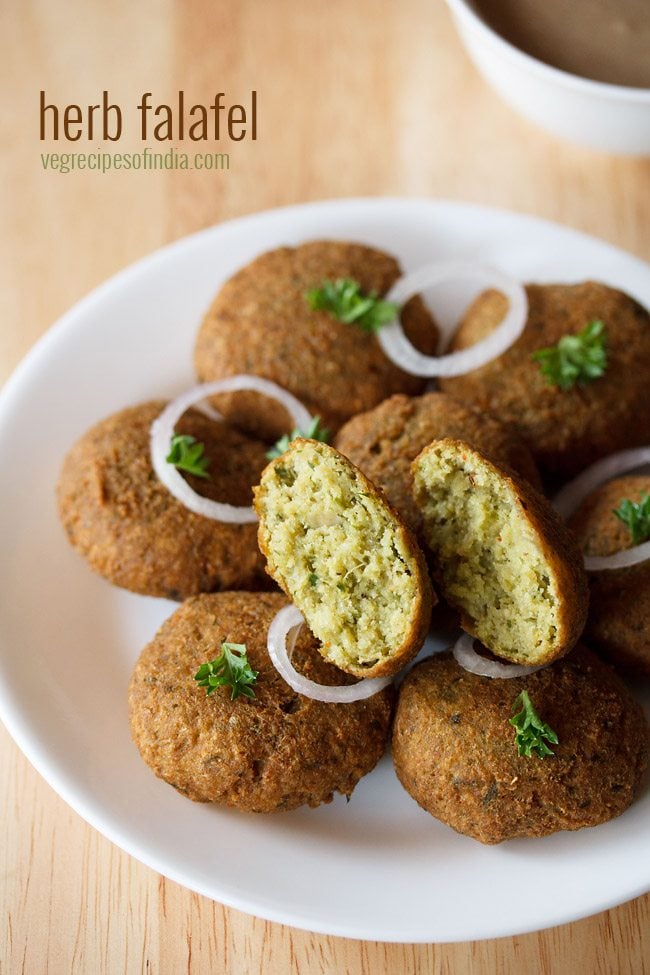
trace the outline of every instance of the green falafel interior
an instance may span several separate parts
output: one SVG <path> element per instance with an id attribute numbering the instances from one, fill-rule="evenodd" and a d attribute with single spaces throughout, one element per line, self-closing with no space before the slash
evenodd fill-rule
<path id="1" fill-rule="evenodd" d="M 436 558 L 438 580 L 447 600 L 461 612 L 463 626 L 496 655 L 523 665 L 545 663 L 568 651 L 579 637 L 586 611 L 586 585 L 577 554 L 549 503 L 537 491 L 508 475 L 462 441 L 439 440 L 426 447 L 413 463 L 414 497 L 423 517 L 425 538 Z"/>
<path id="2" fill-rule="evenodd" d="M 256 491 L 260 547 L 267 558 L 267 570 L 301 610 L 312 632 L 321 642 L 321 655 L 344 671 L 363 677 L 393 674 L 419 651 L 426 633 L 433 596 L 424 560 L 413 538 L 384 499 L 358 469 L 333 448 L 318 442 L 297 438 L 282 456 L 267 466 Z"/>

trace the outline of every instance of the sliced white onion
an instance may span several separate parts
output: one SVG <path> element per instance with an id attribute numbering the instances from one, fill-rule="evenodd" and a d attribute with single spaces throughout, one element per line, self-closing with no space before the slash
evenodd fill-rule
<path id="1" fill-rule="evenodd" d="M 201 413 L 209 419 L 219 422 L 223 422 L 224 418 L 222 414 L 212 406 L 208 400 L 206 400 L 195 404 L 195 409 Z"/>
<path id="2" fill-rule="evenodd" d="M 478 654 L 474 648 L 475 638 L 464 632 L 452 647 L 453 655 L 457 663 L 464 669 L 473 674 L 490 678 L 506 679 L 527 676 L 549 665 L 525 666 L 497 661 L 485 658 Z"/>
<path id="3" fill-rule="evenodd" d="M 326 703 L 350 703 L 368 698 L 382 690 L 392 682 L 391 677 L 362 680 L 352 685 L 336 685 L 332 686 L 322 685 L 308 679 L 296 671 L 291 662 L 291 658 L 299 628 L 304 622 L 304 617 L 298 608 L 292 605 L 288 605 L 279 611 L 270 625 L 267 638 L 269 657 L 281 676 L 290 687 L 301 695 Z M 289 650 L 287 646 L 287 638 L 289 634 Z"/>
<path id="4" fill-rule="evenodd" d="M 582 501 L 598 487 L 616 476 L 650 463 L 650 447 L 647 446 L 620 451 L 594 463 L 558 492 L 553 503 L 557 511 L 566 519 L 576 510 Z M 625 568 L 650 559 L 650 540 L 643 543 L 608 556 L 584 556 L 585 568 L 589 571 L 595 571 Z"/>
<path id="5" fill-rule="evenodd" d="M 519 337 L 525 328 L 528 311 L 527 295 L 524 286 L 500 271 L 484 265 L 464 262 L 440 262 L 425 266 L 399 279 L 385 298 L 402 306 L 413 296 L 426 289 L 453 280 L 479 281 L 483 288 L 496 288 L 508 298 L 509 307 L 501 323 L 488 336 L 471 347 L 447 355 L 429 356 L 418 351 L 406 337 L 399 318 L 379 330 L 378 338 L 385 354 L 404 371 L 422 377 L 447 377 L 458 376 L 472 371 L 503 354 Z"/>
<path id="6" fill-rule="evenodd" d="M 245 390 L 257 392 L 278 402 L 287 410 L 296 428 L 308 429 L 313 418 L 307 409 L 291 394 L 273 382 L 256 376 L 246 375 L 236 375 L 226 379 L 195 386 L 170 402 L 152 424 L 150 436 L 150 447 L 152 463 L 157 477 L 184 506 L 195 513 L 218 521 L 232 523 L 251 523 L 258 520 L 253 507 L 235 506 L 206 498 L 195 492 L 174 466 L 166 461 L 176 424 L 186 410 L 214 395 Z"/>

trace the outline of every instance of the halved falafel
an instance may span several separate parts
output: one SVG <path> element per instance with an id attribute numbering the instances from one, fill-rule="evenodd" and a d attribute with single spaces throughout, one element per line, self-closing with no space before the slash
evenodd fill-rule
<path id="1" fill-rule="evenodd" d="M 269 589 L 269 582 L 257 544 L 255 524 L 226 524 L 195 514 L 183 506 L 155 476 L 150 457 L 150 426 L 166 404 L 155 400 L 120 411 L 95 425 L 78 441 L 65 458 L 57 487 L 59 514 L 71 544 L 84 556 L 92 569 L 116 585 L 138 593 L 179 600 L 193 594 L 231 588 Z M 252 487 L 266 463 L 264 444 L 190 409 L 176 426 L 177 433 L 191 435 L 204 444 L 210 478 L 184 475 L 194 489 L 212 499 L 243 506 L 252 504 Z"/>
<path id="2" fill-rule="evenodd" d="M 293 809 L 303 805 L 314 806 L 330 801 L 336 791 L 349 797 L 360 778 L 373 769 L 387 746 L 393 697 L 392 686 L 366 700 L 348 704 L 325 704 L 297 694 L 284 682 L 269 660 L 266 648 L 267 631 L 275 615 L 288 602 L 283 594 L 229 592 L 194 597 L 186 601 L 163 625 L 151 643 L 141 653 L 128 687 L 131 734 L 146 764 L 159 776 L 188 798 L 260 813 Z M 222 642 L 245 644 L 248 663 L 258 674 L 254 687 L 254 700 L 239 696 L 233 701 L 226 686 L 209 695 L 193 678 L 201 664 L 219 655 Z M 326 662 L 317 651 L 313 637 L 303 627 L 293 655 L 294 666 L 312 680 L 324 684 L 354 683 Z"/>
<path id="3" fill-rule="evenodd" d="M 641 677 L 650 677 L 650 562 L 646 561 L 627 568 L 588 573 L 591 595 L 589 612 L 584 637 L 587 643 L 624 672 Z M 645 496 L 650 495 L 650 475 L 635 475 L 615 479 L 595 490 L 582 504 L 569 520 L 569 527 L 573 530 L 584 553 L 589 556 L 606 556 L 632 547 L 633 541 L 629 529 L 614 513 L 625 499 L 638 504 Z"/>
<path id="4" fill-rule="evenodd" d="M 417 398 L 399 394 L 388 398 L 372 410 L 353 417 L 340 430 L 335 440 L 335 447 L 353 462 L 376 485 L 381 488 L 411 530 L 420 534 L 422 523 L 421 515 L 413 499 L 411 463 L 424 448 L 434 440 L 449 438 L 469 443 L 495 462 L 512 468 L 537 487 L 541 487 L 539 474 L 530 452 L 516 432 L 489 415 L 442 392 L 430 392 Z"/>
<path id="5" fill-rule="evenodd" d="M 434 597 L 424 559 L 410 531 L 367 478 L 335 449 L 323 443 L 299 438 L 276 460 L 267 466 L 255 491 L 255 507 L 259 516 L 259 544 L 267 559 L 267 571 L 298 606 L 315 636 L 321 641 L 320 651 L 328 661 L 356 676 L 373 677 L 394 674 L 418 653 L 427 632 Z"/>
<path id="6" fill-rule="evenodd" d="M 446 600 L 460 612 L 463 627 L 499 657 L 523 664 L 546 663 L 568 652 L 578 640 L 587 617 L 588 591 L 582 556 L 570 532 L 545 497 L 517 475 L 499 467 L 464 442 L 446 439 L 433 442 L 419 454 L 413 465 L 415 500 L 423 517 L 423 535 L 434 556 L 434 576 Z"/>
<path id="7" fill-rule="evenodd" d="M 559 831 L 597 825 L 621 814 L 634 800 L 648 762 L 648 726 L 641 708 L 612 670 L 582 645 L 567 657 L 527 677 L 502 680 L 476 676 L 462 669 L 449 654 L 434 656 L 415 666 L 401 686 L 393 731 L 392 752 L 397 774 L 406 791 L 427 811 L 447 825 L 488 845 L 517 837 L 540 837 Z M 541 719 L 557 734 L 558 742 L 545 757 L 519 755 L 510 719 L 519 706 L 514 703 L 523 690 Z"/>
<path id="8" fill-rule="evenodd" d="M 650 416 L 650 314 L 629 295 L 603 284 L 590 281 L 574 285 L 554 284 L 525 286 L 530 307 L 524 333 L 503 355 L 467 375 L 441 380 L 441 389 L 514 426 L 529 447 L 543 474 L 557 480 L 569 478 L 600 458 L 621 449 L 646 443 Z M 564 336 L 577 334 L 593 321 L 601 321 L 605 327 L 607 363 L 603 376 L 565 390 L 549 383 L 532 355 L 539 350 L 556 345 Z M 466 314 L 451 343 L 451 351 L 469 347 L 492 332 L 506 311 L 506 298 L 495 290 L 480 295 Z"/>
<path id="9" fill-rule="evenodd" d="M 203 321 L 196 342 L 194 358 L 197 374 L 203 382 L 241 373 L 255 374 L 271 380 L 290 391 L 315 415 L 320 416 L 324 426 L 334 431 L 353 414 L 373 407 L 386 396 L 398 392 L 413 394 L 423 390 L 424 381 L 400 370 L 384 354 L 376 338 L 356 325 L 339 321 L 326 311 L 311 309 L 306 292 L 321 286 L 323 282 L 349 278 L 360 284 L 363 293 L 383 296 L 402 274 L 395 258 L 383 252 L 357 243 L 333 241 L 312 241 L 294 248 L 283 247 L 264 253 L 240 270 L 221 287 Z M 214 398 L 221 412 L 242 427 L 275 440 L 287 427 L 284 411 L 253 393 L 236 393 Z M 402 323 L 410 339 L 425 352 L 435 353 L 438 337 L 437 328 L 421 299 L 415 296 L 402 310 Z"/>

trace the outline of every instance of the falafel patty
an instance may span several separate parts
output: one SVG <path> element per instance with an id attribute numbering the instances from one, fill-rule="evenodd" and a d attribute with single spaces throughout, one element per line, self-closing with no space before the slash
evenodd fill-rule
<path id="1" fill-rule="evenodd" d="M 526 285 L 529 309 L 525 331 L 502 356 L 466 375 L 440 380 L 441 389 L 514 426 L 529 447 L 543 474 L 566 480 L 599 458 L 624 448 L 645 444 L 650 420 L 650 314 L 629 295 L 600 283 L 587 282 L 573 285 Z M 605 324 L 607 361 L 605 374 L 593 381 L 564 390 L 549 384 L 532 354 L 541 349 L 555 345 L 563 336 L 576 334 L 597 319 Z M 467 312 L 451 343 L 451 351 L 467 348 L 492 332 L 506 311 L 506 298 L 493 289 L 479 296 Z"/>
<path id="2" fill-rule="evenodd" d="M 449 654 L 438 655 L 415 666 L 401 686 L 394 725 L 392 751 L 397 774 L 404 788 L 427 812 L 458 831 L 489 845 L 517 837 L 537 837 L 599 824 L 620 815 L 634 800 L 648 762 L 648 726 L 641 708 L 612 670 L 582 645 L 566 658 L 528 677 L 503 680 L 480 677 L 463 670 Z M 559 742 L 545 758 L 519 756 L 510 719 L 518 695 L 525 690 L 540 718 L 556 732 Z"/>
<path id="3" fill-rule="evenodd" d="M 282 247 L 260 255 L 223 284 L 206 315 L 197 338 L 194 357 L 196 372 L 202 381 L 216 380 L 238 373 L 256 374 L 271 380 L 293 393 L 314 415 L 319 415 L 325 427 L 335 430 L 351 416 L 372 407 L 388 395 L 398 392 L 414 394 L 424 389 L 424 381 L 400 370 L 385 356 L 375 336 L 355 325 L 341 322 L 323 310 L 312 310 L 306 297 L 308 290 L 320 287 L 324 282 L 347 278 L 358 282 L 364 294 L 374 292 L 383 297 L 402 274 L 394 257 L 362 244 L 333 241 L 312 241 L 294 248 Z M 220 412 L 243 428 L 275 440 L 288 427 L 283 410 L 254 393 L 234 393 L 214 398 Z M 422 351 L 435 354 L 439 332 L 421 299 L 415 296 L 402 310 L 401 319 L 407 335 Z"/>
<path id="4" fill-rule="evenodd" d="M 298 606 L 315 636 L 320 640 L 323 657 L 354 676 L 373 677 L 394 674 L 419 651 L 427 632 L 434 597 L 423 557 L 413 537 L 399 517 L 362 473 L 335 449 L 323 443 L 299 438 L 276 460 L 267 466 L 255 491 L 255 505 L 259 518 L 259 544 L 267 559 L 267 571 Z"/>
<path id="5" fill-rule="evenodd" d="M 269 589 L 269 583 L 257 544 L 255 524 L 226 524 L 195 514 L 183 506 L 155 476 L 150 457 L 150 426 L 166 404 L 162 401 L 154 401 L 125 409 L 96 424 L 78 441 L 64 460 L 57 488 L 59 515 L 72 545 L 84 556 L 92 569 L 116 585 L 138 593 L 179 600 L 193 594 L 231 588 Z M 266 463 L 265 446 L 226 425 L 209 419 L 196 410 L 189 410 L 176 425 L 177 433 L 191 435 L 204 444 L 210 477 L 206 479 L 184 474 L 193 489 L 207 497 L 235 505 L 249 506 L 252 502 L 252 487 Z"/>
<path id="6" fill-rule="evenodd" d="M 635 676 L 650 677 L 650 562 L 646 561 L 627 568 L 588 573 L 591 594 L 589 614 L 584 635 L 585 641 L 623 671 Z M 632 547 L 633 543 L 629 529 L 613 513 L 625 499 L 638 504 L 645 495 L 650 495 L 650 475 L 634 475 L 615 479 L 595 490 L 580 506 L 568 522 L 585 554 L 589 556 L 607 556 Z"/>
<path id="7" fill-rule="evenodd" d="M 527 665 L 546 663 L 568 652 L 578 640 L 587 617 L 588 591 L 582 556 L 570 532 L 545 497 L 512 472 L 498 467 L 477 451 L 460 441 L 446 439 L 433 442 L 419 454 L 413 465 L 415 500 L 422 514 L 424 537 L 434 556 L 434 576 L 448 602 L 460 611 L 462 626 L 499 657 Z"/>
<path id="8" fill-rule="evenodd" d="M 251 812 L 270 812 L 329 802 L 336 791 L 349 797 L 360 778 L 373 768 L 387 747 L 393 692 L 392 686 L 369 699 L 349 704 L 325 704 L 297 694 L 282 679 L 269 660 L 266 648 L 267 631 L 273 618 L 288 600 L 280 593 L 232 592 L 197 596 L 186 601 L 162 626 L 151 643 L 143 650 L 133 672 L 129 689 L 130 732 L 146 764 L 161 778 L 192 800 L 219 804 Z M 228 688 L 222 687 L 209 697 L 193 678 L 201 664 L 219 655 L 222 642 L 245 643 L 248 662 L 258 673 L 252 700 L 241 696 L 232 701 Z M 294 666 L 312 680 L 324 684 L 354 683 L 322 659 L 310 634 L 303 627 L 293 655 Z"/>
<path id="9" fill-rule="evenodd" d="M 539 474 L 529 450 L 514 430 L 505 426 L 489 415 L 442 392 L 431 392 L 419 397 L 410 397 L 400 394 L 388 398 L 372 410 L 354 417 L 341 428 L 335 440 L 335 447 L 353 462 L 376 485 L 381 488 L 411 530 L 419 534 L 422 527 L 421 515 L 413 499 L 411 462 L 433 440 L 448 438 L 467 442 L 495 462 L 514 469 L 536 487 L 541 487 Z"/>

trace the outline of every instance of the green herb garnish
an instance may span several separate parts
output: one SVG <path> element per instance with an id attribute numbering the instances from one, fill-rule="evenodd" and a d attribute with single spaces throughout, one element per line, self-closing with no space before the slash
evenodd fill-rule
<path id="1" fill-rule="evenodd" d="M 650 539 L 650 494 L 645 493 L 637 504 L 627 499 L 621 500 L 619 507 L 613 510 L 613 514 L 628 527 L 634 545 L 638 545 Z"/>
<path id="2" fill-rule="evenodd" d="M 588 324 L 576 335 L 564 335 L 556 345 L 538 350 L 532 354 L 532 358 L 540 363 L 540 369 L 550 385 L 554 385 L 564 390 L 570 389 L 576 384 L 583 385 L 602 376 L 607 367 L 606 333 L 603 321 L 595 320 Z"/>
<path id="3" fill-rule="evenodd" d="M 513 702 L 513 711 L 521 704 L 522 710 L 509 719 L 509 723 L 517 729 L 515 739 L 519 755 L 529 757 L 534 753 L 540 758 L 555 754 L 548 747 L 544 739 L 553 744 L 558 744 L 558 738 L 556 734 L 548 725 L 543 722 L 535 710 L 526 691 L 522 691 Z"/>
<path id="4" fill-rule="evenodd" d="M 305 295 L 312 310 L 325 310 L 337 319 L 345 323 L 353 323 L 366 332 L 375 333 L 384 325 L 393 321 L 399 313 L 399 306 L 395 303 L 381 299 L 374 290 L 366 295 L 362 294 L 360 284 L 352 279 L 342 278 L 332 281 L 326 280 L 317 288 L 309 290 Z"/>
<path id="5" fill-rule="evenodd" d="M 205 445 L 189 435 L 173 435 L 170 446 L 170 453 L 166 456 L 166 461 L 172 464 L 178 469 L 206 479 L 210 476 L 207 471 L 210 462 L 208 458 L 204 456 Z"/>
<path id="6" fill-rule="evenodd" d="M 316 416 L 312 420 L 311 424 L 306 431 L 295 429 L 288 434 L 283 435 L 267 453 L 266 456 L 269 459 L 274 459 L 279 456 L 287 450 L 291 442 L 297 438 L 301 437 L 327 443 L 329 439 L 330 434 L 329 430 L 320 426 L 320 417 Z"/>
<path id="7" fill-rule="evenodd" d="M 210 662 L 202 664 L 194 677 L 200 686 L 207 688 L 207 695 L 213 694 L 218 686 L 226 686 L 231 688 L 231 700 L 235 699 L 240 695 L 253 699 L 255 695 L 252 686 L 256 681 L 258 673 L 251 668 L 246 657 L 246 645 L 223 642 L 221 648 L 221 655 Z"/>

